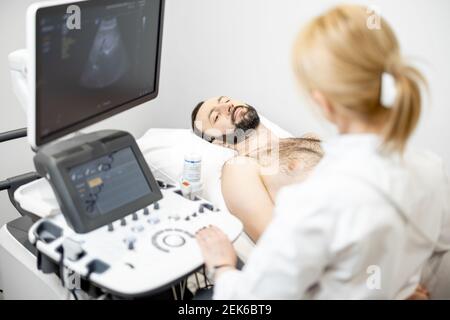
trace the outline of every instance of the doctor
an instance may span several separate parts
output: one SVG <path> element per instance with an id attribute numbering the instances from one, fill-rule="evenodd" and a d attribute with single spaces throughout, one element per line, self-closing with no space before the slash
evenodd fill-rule
<path id="1" fill-rule="evenodd" d="M 324 145 L 324 157 L 306 182 L 282 189 L 277 197 L 273 220 L 262 236 L 242 271 L 236 270 L 236 254 L 228 238 L 216 227 L 205 228 L 196 234 L 207 265 L 215 280 L 214 299 L 404 299 L 413 294 L 421 279 L 421 273 L 431 257 L 450 246 L 449 192 L 448 183 L 440 160 L 428 154 L 410 150 L 406 144 L 418 121 L 421 109 L 420 74 L 402 60 L 397 39 L 385 20 L 381 20 L 381 30 L 370 30 L 366 23 L 368 17 L 365 8 L 358 6 L 339 6 L 310 22 L 299 35 L 295 45 L 294 58 L 295 73 L 303 88 L 311 95 L 325 118 L 337 126 L 340 134 Z"/>

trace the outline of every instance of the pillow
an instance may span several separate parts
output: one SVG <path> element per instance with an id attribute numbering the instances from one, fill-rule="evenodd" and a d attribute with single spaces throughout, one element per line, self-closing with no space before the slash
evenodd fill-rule
<path id="1" fill-rule="evenodd" d="M 260 116 L 261 120 L 261 122 L 264 126 L 270 130 L 280 139 L 289 138 L 293 137 L 293 135 L 276 124 L 272 122 L 266 118 L 262 116 Z"/>

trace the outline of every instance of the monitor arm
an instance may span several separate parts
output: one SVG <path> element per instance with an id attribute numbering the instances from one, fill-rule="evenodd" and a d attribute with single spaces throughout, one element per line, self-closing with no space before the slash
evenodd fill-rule
<path id="1" fill-rule="evenodd" d="M 21 105 L 26 113 L 29 107 L 30 94 L 28 88 L 28 54 L 26 49 L 20 49 L 9 54 L 8 58 L 11 76 L 13 91 L 17 97 Z"/>

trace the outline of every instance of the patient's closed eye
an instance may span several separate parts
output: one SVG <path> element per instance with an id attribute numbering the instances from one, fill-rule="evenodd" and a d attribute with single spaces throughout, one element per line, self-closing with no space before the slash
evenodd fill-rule
<path id="1" fill-rule="evenodd" d="M 230 98 L 223 96 L 222 96 L 218 99 L 218 103 L 224 103 L 222 102 L 227 103 L 230 101 Z M 223 101 L 224 100 L 226 101 Z"/>

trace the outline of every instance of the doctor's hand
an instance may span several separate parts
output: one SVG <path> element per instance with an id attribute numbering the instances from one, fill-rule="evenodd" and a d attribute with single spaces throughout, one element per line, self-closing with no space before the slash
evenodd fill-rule
<path id="1" fill-rule="evenodd" d="M 212 226 L 199 230 L 196 234 L 196 238 L 201 249 L 207 268 L 210 270 L 216 269 L 217 274 L 226 269 L 234 269 L 237 262 L 237 257 L 231 242 L 225 234 L 218 228 L 214 226 Z"/>
<path id="2" fill-rule="evenodd" d="M 411 296 L 406 299 L 409 300 L 429 300 L 430 298 L 430 294 L 426 288 L 426 287 L 422 285 L 418 285 L 418 286 L 415 291 Z"/>

